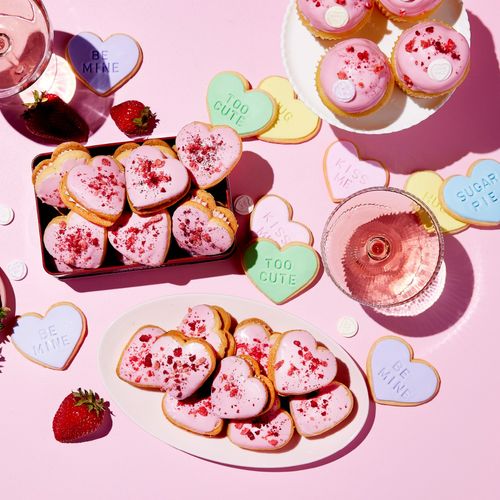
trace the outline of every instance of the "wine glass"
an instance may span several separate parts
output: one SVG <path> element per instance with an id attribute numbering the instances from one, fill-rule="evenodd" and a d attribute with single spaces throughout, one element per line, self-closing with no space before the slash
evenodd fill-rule
<path id="1" fill-rule="evenodd" d="M 355 193 L 338 206 L 329 217 L 324 230 L 321 245 L 322 258 L 327 273 L 341 291 L 360 303 L 387 315 L 400 316 L 414 316 L 428 309 L 440 296 L 444 288 L 446 274 L 443 262 L 444 242 L 437 220 L 431 211 L 421 200 L 407 192 L 393 188 L 370 188 Z"/>
<path id="2" fill-rule="evenodd" d="M 53 33 L 47 13 L 41 1 L 37 0 L 1 0 L 0 5 L 0 99 L 8 97 L 19 93 L 34 83 L 44 71 L 48 64 L 52 54 Z"/>

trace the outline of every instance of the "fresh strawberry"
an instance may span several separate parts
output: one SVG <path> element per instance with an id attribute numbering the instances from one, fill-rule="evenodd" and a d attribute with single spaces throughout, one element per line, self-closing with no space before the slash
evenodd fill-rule
<path id="1" fill-rule="evenodd" d="M 53 420 L 53 431 L 56 440 L 65 443 L 77 442 L 95 432 L 102 425 L 105 414 L 109 411 L 108 404 L 96 393 L 90 390 L 84 390 L 80 389 L 71 393 L 64 399 L 56 413 Z"/>
<path id="2" fill-rule="evenodd" d="M 26 105 L 27 108 L 22 115 L 24 119 L 27 129 L 34 135 L 43 139 L 51 143 L 57 144 L 67 141 L 86 142 L 89 135 L 89 127 L 79 114 L 58 96 L 50 93 L 33 91 L 34 102 Z"/>
<path id="3" fill-rule="evenodd" d="M 129 100 L 112 107 L 110 113 L 118 128 L 128 136 L 140 136 L 150 135 L 159 121 L 156 116 L 149 107 L 138 101 L 134 100 Z"/>

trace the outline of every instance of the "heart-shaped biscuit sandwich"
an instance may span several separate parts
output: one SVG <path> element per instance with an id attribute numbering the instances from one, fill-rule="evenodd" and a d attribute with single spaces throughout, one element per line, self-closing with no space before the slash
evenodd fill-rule
<path id="1" fill-rule="evenodd" d="M 140 147 L 140 145 L 134 142 L 129 142 L 121 145 L 114 152 L 113 156 L 116 160 L 122 164 L 127 157 L 132 153 L 132 151 Z M 159 139 L 150 139 L 145 141 L 144 141 L 142 145 L 152 146 L 155 147 L 166 156 L 177 159 L 177 156 L 173 149 L 164 141 Z"/>

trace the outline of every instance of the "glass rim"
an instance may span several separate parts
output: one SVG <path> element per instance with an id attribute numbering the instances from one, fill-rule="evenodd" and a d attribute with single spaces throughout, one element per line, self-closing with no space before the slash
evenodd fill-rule
<path id="1" fill-rule="evenodd" d="M 350 195 L 337 205 L 328 217 L 323 229 L 321 240 L 321 257 L 324 268 L 327 274 L 340 291 L 353 300 L 364 306 L 381 310 L 400 306 L 408 303 L 414 300 L 426 291 L 436 278 L 442 265 L 444 258 L 444 238 L 438 221 L 435 215 L 426 203 L 416 196 L 402 189 L 391 187 L 370 187 L 356 192 Z M 329 267 L 326 256 L 326 245 L 329 234 L 328 228 L 331 221 L 340 208 L 350 200 L 366 193 L 375 191 L 382 192 L 392 192 L 407 197 L 424 209 L 431 220 L 438 236 L 439 248 L 439 256 L 434 271 L 426 283 L 420 290 L 410 297 L 401 301 L 388 304 L 381 304 L 374 302 L 369 302 L 355 298 L 350 292 L 342 287 L 334 277 Z"/>

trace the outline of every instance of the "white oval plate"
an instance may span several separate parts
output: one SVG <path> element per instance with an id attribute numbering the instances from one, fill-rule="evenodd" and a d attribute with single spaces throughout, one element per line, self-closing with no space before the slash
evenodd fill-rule
<path id="1" fill-rule="evenodd" d="M 317 461 L 332 455 L 347 446 L 360 432 L 366 421 L 369 408 L 368 390 L 363 375 L 349 354 L 327 335 L 311 324 L 279 308 L 244 299 L 222 295 L 189 294 L 169 296 L 142 305 L 126 313 L 112 324 L 105 334 L 101 343 L 99 354 L 100 369 L 111 398 L 136 424 L 154 436 L 177 449 L 209 460 L 236 466 L 260 468 L 277 468 L 301 465 Z M 128 340 L 139 327 L 145 324 L 155 324 L 168 330 L 174 328 L 180 321 L 188 307 L 200 303 L 217 304 L 224 308 L 238 320 L 253 317 L 258 317 L 269 323 L 276 331 L 286 331 L 292 329 L 305 329 L 311 332 L 317 340 L 326 345 L 347 368 L 350 380 L 349 386 L 357 401 L 357 409 L 353 418 L 336 432 L 328 434 L 323 438 L 309 439 L 295 437 L 283 450 L 270 453 L 254 452 L 238 448 L 226 438 L 208 438 L 190 433 L 176 427 L 166 420 L 161 409 L 162 394 L 133 387 L 118 378 L 115 371 L 120 355 Z"/>
<path id="2" fill-rule="evenodd" d="M 289 79 L 299 98 L 320 117 L 332 125 L 348 131 L 370 134 L 391 133 L 409 128 L 425 120 L 437 111 L 451 95 L 428 99 L 420 99 L 409 97 L 396 86 L 390 101 L 381 109 L 370 115 L 358 118 L 337 116 L 326 107 L 321 100 L 316 89 L 315 78 L 317 64 L 328 48 L 336 43 L 315 38 L 300 21 L 295 5 L 295 0 L 291 0 L 285 16 L 282 31 L 281 49 L 283 62 Z M 370 22 L 354 36 L 358 38 L 367 38 L 375 41 L 389 58 L 398 36 L 411 24 L 394 23 L 386 18 L 376 7 Z M 461 0 L 445 0 L 431 17 L 445 22 L 464 35 L 470 44 L 470 27 L 467 13 Z"/>

